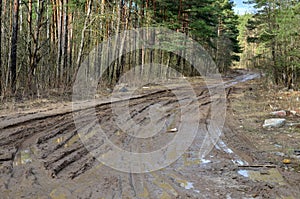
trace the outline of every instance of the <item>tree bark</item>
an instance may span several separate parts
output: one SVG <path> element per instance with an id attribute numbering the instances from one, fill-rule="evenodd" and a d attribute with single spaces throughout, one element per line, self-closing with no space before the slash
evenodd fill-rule
<path id="1" fill-rule="evenodd" d="M 2 47 L 0 49 L 0 96 L 2 96 L 2 79 L 3 81 L 2 76 Z M 0 44 L 2 45 L 2 0 L 0 0 Z"/>
<path id="2" fill-rule="evenodd" d="M 57 73 L 57 86 L 59 87 L 61 84 L 62 78 L 61 80 L 61 75 L 63 71 L 61 71 L 61 67 L 62 51 L 62 26 L 63 26 L 62 22 L 63 18 L 62 13 L 63 15 L 62 7 L 63 5 L 62 0 L 57 0 L 57 6 L 56 4 L 57 12 L 57 32 L 58 30 L 57 37 L 57 57 L 56 61 Z"/>
<path id="3" fill-rule="evenodd" d="M 67 56 L 68 44 L 68 4 L 68 0 L 63 0 L 63 4 L 64 8 L 62 14 L 63 21 L 62 26 L 62 45 L 61 52 L 62 52 L 61 56 L 62 56 L 61 64 L 60 68 L 61 66 L 60 72 L 61 70 L 60 79 L 63 85 L 65 85 L 64 79 L 68 77 L 67 76 L 63 74 L 67 71 L 67 62 L 68 54 Z"/>
<path id="4" fill-rule="evenodd" d="M 85 33 L 87 29 L 88 25 L 89 21 L 90 23 L 90 19 L 92 8 L 92 1 L 94 0 L 89 0 L 88 4 L 87 13 L 81 35 L 81 41 L 80 43 L 78 55 L 76 63 L 76 70 L 74 75 L 73 82 L 75 82 L 78 71 L 79 70 L 82 59 L 84 46 L 85 42 Z"/>
<path id="5" fill-rule="evenodd" d="M 11 90 L 12 94 L 15 94 L 16 90 L 16 77 L 17 59 L 17 51 L 18 33 L 18 27 L 19 19 L 18 21 L 19 11 L 19 0 L 14 0 L 13 15 L 13 24 L 12 29 L 11 48 L 11 52 L 10 56 L 11 60 L 10 71 L 10 82 Z"/>

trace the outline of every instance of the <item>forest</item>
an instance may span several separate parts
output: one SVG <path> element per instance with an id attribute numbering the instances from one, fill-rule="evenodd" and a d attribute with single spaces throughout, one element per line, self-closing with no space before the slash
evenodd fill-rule
<path id="1" fill-rule="evenodd" d="M 240 64 L 245 67 L 257 68 L 264 72 L 274 84 L 284 86 L 290 89 L 299 87 L 300 57 L 299 28 L 300 18 L 300 1 L 290 0 L 285 0 L 281 1 L 275 0 L 251 0 L 247 2 L 254 4 L 254 8 L 256 9 L 256 13 L 252 14 L 247 14 L 240 16 L 239 23 L 239 38 L 240 44 L 243 48 Z"/>
<path id="2" fill-rule="evenodd" d="M 236 66 L 248 68 L 257 68 L 267 75 L 273 83 L 283 85 L 291 88 L 297 86 L 297 81 L 300 63 L 298 33 L 300 6 L 299 1 L 289 0 L 251 0 L 246 3 L 254 5 L 256 12 L 238 16 L 234 11 L 234 2 L 230 0 L 0 0 L 0 22 L 1 26 L 0 37 L 1 48 L 0 65 L 0 93 L 2 97 L 47 96 L 52 92 L 60 94 L 70 92 L 80 65 L 83 61 L 94 48 L 112 36 L 127 30 L 132 30 L 144 27 L 163 27 L 186 35 L 201 44 L 214 60 L 220 73 L 227 73 L 231 67 Z M 149 50 L 139 49 L 115 61 L 102 75 L 102 83 L 108 86 L 113 86 L 119 79 L 121 75 L 135 66 L 156 62 L 165 64 L 177 70 L 187 76 L 199 75 L 195 69 L 181 57 L 165 50 Z M 114 50 L 121 51 L 129 45 L 120 41 L 121 47 Z M 184 53 L 185 49 L 180 49 L 180 53 Z M 103 58 L 99 52 L 99 59 Z M 149 37 L 146 32 L 145 37 Z M 98 68 L 94 71 L 102 70 Z"/>
<path id="3" fill-rule="evenodd" d="M 68 198 L 156 198 L 161 199 L 184 198 L 299 198 L 300 194 L 300 25 L 300 0 L 0 0 L 0 198 L 49 198 L 53 199 Z"/>

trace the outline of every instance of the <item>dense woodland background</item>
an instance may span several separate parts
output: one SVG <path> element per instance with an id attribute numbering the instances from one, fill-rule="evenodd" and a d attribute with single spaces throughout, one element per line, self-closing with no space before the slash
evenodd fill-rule
<path id="1" fill-rule="evenodd" d="M 216 63 L 220 72 L 225 73 L 234 65 L 250 68 L 258 68 L 267 74 L 274 83 L 284 85 L 288 87 L 297 87 L 300 64 L 300 39 L 299 35 L 300 9 L 300 1 L 288 0 L 256 0 L 247 2 L 255 5 L 257 13 L 238 16 L 233 11 L 233 2 L 229 0 L 0 0 L 0 22 L 1 26 L 0 37 L 1 48 L 0 65 L 0 93 L 1 97 L 46 96 L 54 92 L 63 94 L 71 91 L 73 82 L 80 65 L 94 47 L 117 33 L 142 27 L 162 27 L 183 33 L 200 43 L 210 54 Z M 155 62 L 165 64 L 188 76 L 198 75 L 191 65 L 179 56 L 168 51 L 150 50 L 140 49 L 115 61 L 104 73 L 102 81 L 109 87 L 114 85 L 123 73 L 135 66 Z M 122 43 L 116 50 L 121 51 L 129 44 Z M 99 51 L 99 59 L 104 59 Z M 96 69 L 90 73 L 101 70 Z M 181 53 L 185 53 L 183 48 Z"/>
<path id="2" fill-rule="evenodd" d="M 249 0 L 248 3 L 253 3 L 257 13 L 240 16 L 239 23 L 240 36 L 239 34 L 240 45 L 243 47 L 243 52 L 241 55 L 241 66 L 258 68 L 267 74 L 269 78 L 275 84 L 295 89 L 299 88 L 300 62 L 300 0 Z"/>

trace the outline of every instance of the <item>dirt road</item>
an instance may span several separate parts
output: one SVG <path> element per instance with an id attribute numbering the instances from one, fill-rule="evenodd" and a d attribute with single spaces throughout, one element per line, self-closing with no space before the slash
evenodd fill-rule
<path id="1" fill-rule="evenodd" d="M 226 123 L 222 130 L 220 138 L 209 153 L 204 158 L 199 153 L 203 147 L 204 133 L 198 133 L 189 149 L 178 159 L 170 165 L 153 172 L 141 173 L 119 171 L 107 166 L 100 162 L 90 153 L 91 149 L 82 143 L 82 135 L 78 134 L 78 127 L 74 123 L 74 112 L 70 105 L 58 108 L 32 110 L 31 112 L 5 114 L 0 117 L 0 190 L 1 198 L 155 198 L 281 198 L 296 198 L 300 195 L 298 190 L 291 187 L 281 174 L 276 165 L 268 165 L 263 162 L 263 155 L 259 153 L 247 138 L 240 134 L 236 134 L 231 127 L 232 121 L 231 112 L 227 111 Z M 180 110 L 181 106 L 173 92 L 169 89 L 149 86 L 136 95 L 125 100 L 114 99 L 112 103 L 108 100 L 98 100 L 94 102 L 86 102 L 82 109 L 78 108 L 75 112 L 81 112 L 80 123 L 87 131 L 88 142 L 94 141 L 90 146 L 96 148 L 104 144 L 95 137 L 94 128 L 96 124 L 91 124 L 90 116 L 95 107 L 97 119 L 106 135 L 112 143 L 126 151 L 140 153 L 157 150 L 175 138 L 181 114 Z M 112 109 L 114 103 L 123 108 L 129 104 L 129 115 L 136 125 L 146 126 L 149 122 L 149 113 L 157 114 L 157 125 L 162 127 L 157 134 L 149 139 L 135 139 L 123 131 L 115 124 L 117 119 Z M 211 98 L 209 91 L 202 80 L 197 78 L 192 80 L 192 85 L 198 100 L 200 117 L 199 132 L 205 132 L 210 119 L 211 105 L 220 99 Z M 226 79 L 226 96 L 229 97 L 233 87 L 239 83 L 257 77 L 257 74 L 247 74 Z M 186 92 L 185 88 L 179 85 L 175 88 L 180 92 Z M 158 114 L 162 108 L 164 114 Z M 129 125 L 129 129 L 134 127 Z"/>

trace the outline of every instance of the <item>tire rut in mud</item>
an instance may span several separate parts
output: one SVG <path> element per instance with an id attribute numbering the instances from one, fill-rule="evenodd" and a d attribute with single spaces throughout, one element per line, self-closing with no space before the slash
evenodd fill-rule
<path id="1" fill-rule="evenodd" d="M 11 166 L 7 170 L 11 171 L 15 165 L 16 158 L 22 150 L 31 150 L 35 159 L 43 165 L 44 168 L 52 178 L 74 178 L 79 176 L 91 168 L 96 164 L 96 160 L 85 147 L 81 141 L 73 120 L 73 113 L 66 111 L 65 113 L 53 114 L 35 118 L 17 123 L 10 124 L 2 128 L 0 136 L 0 144 L 1 148 L 0 155 L 0 163 Z M 166 107 L 166 114 L 156 120 L 166 122 L 165 128 L 160 130 L 165 132 L 170 124 L 178 121 L 180 116 L 179 109 L 180 107 L 175 95 L 169 90 L 164 90 L 124 100 L 113 102 L 118 104 L 118 106 L 126 106 L 129 102 L 129 107 L 130 117 L 125 119 L 135 121 L 135 124 L 143 125 L 148 122 L 150 109 L 158 103 L 162 107 Z M 174 135 L 165 133 L 165 134 L 159 133 L 150 140 L 158 145 L 149 145 L 147 141 L 138 139 L 123 132 L 115 124 L 115 118 L 112 111 L 112 103 L 105 103 L 96 106 L 95 108 L 98 121 L 92 121 L 100 123 L 107 137 L 115 144 L 125 150 L 131 151 L 138 150 L 135 152 L 144 152 L 156 150 L 162 145 L 172 139 Z M 93 110 L 93 106 L 80 111 L 82 128 L 89 126 L 87 133 L 94 130 L 95 124 L 91 124 L 90 115 Z M 198 99 L 202 101 L 209 97 L 208 92 L 206 89 L 198 91 Z M 209 105 L 210 101 L 207 99 L 203 106 Z M 100 147 L 102 143 L 96 143 L 95 148 Z M 131 146 L 144 146 L 137 149 Z M 159 140 L 164 140 L 163 144 Z M 91 137 L 91 140 L 96 137 Z"/>

